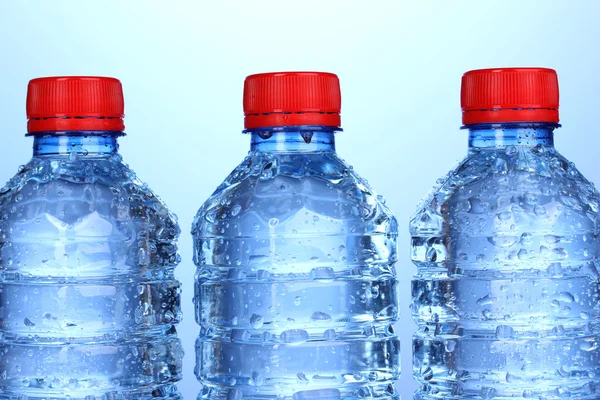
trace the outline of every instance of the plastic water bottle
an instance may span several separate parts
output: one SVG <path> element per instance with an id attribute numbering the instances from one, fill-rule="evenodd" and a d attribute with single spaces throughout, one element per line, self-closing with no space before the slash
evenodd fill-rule
<path id="1" fill-rule="evenodd" d="M 414 337 L 414 375 L 421 385 L 416 399 L 600 399 L 600 316 L 598 258 L 600 253 L 599 194 L 588 180 L 553 147 L 553 130 L 558 127 L 558 85 L 555 71 L 541 68 L 472 70 L 464 75 L 462 83 L 463 122 L 469 136 L 468 156 L 437 185 L 419 207 L 411 222 L 412 258 L 419 269 L 412 282 L 413 315 L 420 328 Z"/>
<path id="2" fill-rule="evenodd" d="M 28 132 L 34 139 L 33 157 L 0 191 L 0 399 L 21 400 L 104 400 L 181 399 L 174 384 L 181 376 L 182 350 L 174 327 L 180 318 L 179 284 L 173 276 L 173 269 L 179 261 L 176 245 L 179 229 L 175 217 L 146 185 L 137 179 L 118 153 L 117 138 L 123 135 L 123 98 L 120 81 L 110 78 L 86 77 L 36 78 L 29 83 L 27 103 Z"/>
<path id="3" fill-rule="evenodd" d="M 397 223 L 382 199 L 335 152 L 334 132 L 340 131 L 340 94 L 337 76 L 326 73 L 286 73 L 255 74 L 246 78 L 244 98 L 245 126 L 251 140 L 251 151 L 200 209 L 193 225 L 195 263 L 198 267 L 195 290 L 196 319 L 201 328 L 196 347 L 197 358 L 196 375 L 205 387 L 198 398 L 213 399 L 323 399 L 398 398 L 392 383 L 399 376 L 400 345 L 392 326 L 398 315 L 397 283 L 395 274 Z"/>

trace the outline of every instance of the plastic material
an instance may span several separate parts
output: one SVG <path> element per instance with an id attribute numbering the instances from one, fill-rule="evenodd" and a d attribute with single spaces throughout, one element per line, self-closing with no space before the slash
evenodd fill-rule
<path id="1" fill-rule="evenodd" d="M 117 150 L 117 138 L 123 132 L 109 131 L 72 131 L 58 135 L 48 132 L 34 136 L 34 155 L 0 191 L 0 400 L 57 400 L 133 400 L 182 399 L 175 384 L 181 378 L 183 354 L 175 326 L 180 320 L 180 285 L 174 276 L 174 267 L 178 264 L 177 241 L 179 230 L 176 218 L 123 161 Z M 37 91 L 34 109 L 53 110 L 51 99 L 40 97 L 39 85 L 33 84 Z M 90 102 L 89 110 L 101 110 Z"/>
<path id="2" fill-rule="evenodd" d="M 197 266 L 195 293 L 196 319 L 201 328 L 196 347 L 196 374 L 204 387 L 200 399 L 331 400 L 372 398 L 399 399 L 393 384 L 400 374 L 400 343 L 393 329 L 399 313 L 396 271 L 397 223 L 384 202 L 354 170 L 336 155 L 334 138 L 337 127 L 306 125 L 251 130 L 251 152 L 200 208 L 193 223 L 194 259 Z M 339 104 L 339 93 L 332 91 L 332 99 L 321 98 L 319 104 Z M 307 98 L 309 94 L 298 92 L 297 98 Z M 275 100 L 262 99 L 265 104 Z"/>
<path id="3" fill-rule="evenodd" d="M 504 68 L 500 69 L 489 69 L 475 70 L 465 73 L 462 79 L 461 102 L 463 114 L 463 125 L 469 125 L 485 123 L 526 122 L 559 122 L 558 110 L 559 98 L 558 82 L 556 73 L 553 69 L 539 68 Z"/>
<path id="4" fill-rule="evenodd" d="M 443 178 L 419 206 L 410 223 L 412 239 L 412 259 L 418 270 L 412 281 L 412 314 L 419 328 L 413 338 L 414 362 L 413 374 L 421 386 L 415 399 L 554 399 L 596 400 L 600 398 L 600 291 L 598 286 L 600 259 L 600 195 L 591 183 L 555 149 L 553 138 L 557 117 L 550 121 L 491 123 L 469 126 L 469 153 L 456 168 Z M 489 93 L 479 92 L 480 98 L 497 98 L 497 86 L 489 85 Z M 515 94 L 504 92 L 503 99 L 524 99 L 522 90 Z M 553 72 L 544 72 L 552 81 Z M 517 81 L 524 76 L 517 72 Z"/>
<path id="5" fill-rule="evenodd" d="M 114 78 L 101 77 L 68 76 L 64 77 L 50 77 L 33 79 L 29 82 L 27 100 L 28 133 L 42 132 L 89 131 L 123 131 L 124 103 L 122 88 L 120 81 Z"/>
<path id="6" fill-rule="evenodd" d="M 246 78 L 244 88 L 244 99 L 245 129 L 251 129 L 265 127 L 316 125 L 337 127 L 341 125 L 340 117 L 341 99 L 339 80 L 335 74 L 319 72 L 280 72 L 251 75 Z"/>

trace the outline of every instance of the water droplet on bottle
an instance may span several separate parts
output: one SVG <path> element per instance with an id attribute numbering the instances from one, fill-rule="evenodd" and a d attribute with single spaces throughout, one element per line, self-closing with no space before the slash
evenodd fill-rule
<path id="1" fill-rule="evenodd" d="M 235 205 L 231 210 L 231 214 L 233 217 L 237 216 L 240 212 L 242 208 L 240 205 Z"/>
<path id="2" fill-rule="evenodd" d="M 270 219 L 269 219 L 268 223 L 270 227 L 274 227 L 278 225 L 279 223 L 279 219 L 277 218 L 272 218 Z"/>
<path id="3" fill-rule="evenodd" d="M 335 340 L 336 336 L 336 333 L 334 329 L 328 329 L 326 330 L 325 330 L 323 335 L 326 341 L 331 341 Z"/>
<path id="4" fill-rule="evenodd" d="M 297 382 L 301 384 L 307 384 L 309 382 L 307 378 L 304 373 L 297 373 Z"/>
<path id="5" fill-rule="evenodd" d="M 287 330 L 281 333 L 280 337 L 282 342 L 292 345 L 298 345 L 304 343 L 308 340 L 308 335 L 307 331 L 300 329 L 290 329 L 292 330 Z"/>
<path id="6" fill-rule="evenodd" d="M 495 335 L 497 339 L 509 339 L 513 338 L 515 334 L 514 330 L 515 329 L 510 326 L 506 325 L 498 325 L 496 329 L 496 333 Z"/>
<path id="7" fill-rule="evenodd" d="M 428 381 L 432 379 L 433 377 L 433 370 L 428 366 L 422 366 L 419 372 L 421 379 Z"/>
<path id="8" fill-rule="evenodd" d="M 312 314 L 310 319 L 311 319 L 312 322 L 326 322 L 331 321 L 331 316 L 328 314 L 318 311 Z"/>

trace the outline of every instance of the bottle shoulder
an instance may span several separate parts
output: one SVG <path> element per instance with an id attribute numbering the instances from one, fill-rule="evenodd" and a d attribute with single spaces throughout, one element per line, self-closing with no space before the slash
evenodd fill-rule
<path id="1" fill-rule="evenodd" d="M 134 172 L 122 160 L 120 155 L 115 155 L 109 158 L 98 158 L 84 157 L 67 159 L 48 157 L 35 157 L 19 169 L 17 173 L 0 191 L 0 225 L 6 230 L 13 226 L 21 226 L 33 224 L 29 231 L 42 232 L 45 222 L 50 231 L 56 230 L 57 226 L 70 226 L 77 237 L 77 232 L 105 236 L 129 236 L 141 231 L 150 231 L 160 240 L 175 240 L 180 233 L 176 217 L 146 184 L 139 180 Z M 97 221 L 87 229 L 80 231 L 76 227 L 82 228 L 91 221 Z"/>
<path id="2" fill-rule="evenodd" d="M 254 236 L 291 233 L 312 234 L 381 234 L 397 235 L 397 221 L 385 204 L 385 200 L 371 189 L 367 181 L 362 178 L 347 164 L 333 152 L 279 153 L 251 152 L 233 171 L 202 206 L 197 214 L 192 227 L 192 234 L 199 236 Z"/>
<path id="3" fill-rule="evenodd" d="M 473 151 L 444 177 L 438 180 L 436 185 L 420 203 L 410 221 L 410 231 L 413 236 L 439 235 L 452 229 L 457 231 L 466 224 L 476 224 L 486 232 L 521 229 L 537 231 L 596 230 L 599 220 L 600 195 L 592 183 L 585 178 L 572 163 L 554 149 L 541 146 L 531 148 L 512 146 L 502 150 L 485 150 Z M 462 229 L 467 234 L 474 230 Z"/>

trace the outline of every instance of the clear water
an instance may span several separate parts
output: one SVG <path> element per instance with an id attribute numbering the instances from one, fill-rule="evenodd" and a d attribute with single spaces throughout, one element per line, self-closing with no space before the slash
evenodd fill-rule
<path id="1" fill-rule="evenodd" d="M 174 326 L 180 319 L 179 283 L 173 277 L 173 269 L 179 261 L 176 244 L 179 230 L 175 217 L 121 160 L 114 135 L 88 136 L 35 137 L 34 156 L 0 192 L 0 399 L 39 400 L 77 399 L 94 400 L 181 399 L 174 383 L 181 378 L 182 351 Z"/>
<path id="2" fill-rule="evenodd" d="M 310 128 L 299 130 L 286 132 L 265 131 L 252 134 L 252 148 L 249 154 L 200 209 L 193 225 L 197 270 L 195 292 L 196 319 L 202 328 L 196 344 L 196 375 L 204 386 L 200 399 L 323 399 L 398 398 L 393 386 L 400 373 L 400 345 L 392 326 L 398 316 L 397 280 L 395 274 L 397 223 L 383 201 L 335 152 L 333 132 Z"/>
<path id="3" fill-rule="evenodd" d="M 600 399 L 600 315 L 598 258 L 600 254 L 598 192 L 553 146 L 553 125 L 493 127 L 489 125 L 471 128 L 469 154 L 457 167 L 441 180 L 411 220 L 412 259 L 419 269 L 412 282 L 412 313 L 420 328 L 414 336 L 414 375 L 421 385 L 415 399 Z"/>

